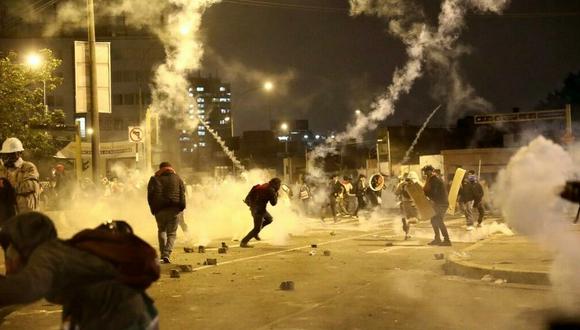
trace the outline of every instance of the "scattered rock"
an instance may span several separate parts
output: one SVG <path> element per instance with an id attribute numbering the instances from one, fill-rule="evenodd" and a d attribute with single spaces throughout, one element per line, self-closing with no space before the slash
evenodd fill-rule
<path id="1" fill-rule="evenodd" d="M 204 265 L 217 265 L 217 259 L 213 258 L 208 258 L 204 263 Z"/>
<path id="2" fill-rule="evenodd" d="M 494 284 L 498 284 L 499 285 L 507 283 L 507 280 L 503 279 L 496 279 L 494 282 Z"/>
<path id="3" fill-rule="evenodd" d="M 438 260 L 443 260 L 444 258 L 444 254 L 442 253 L 438 253 L 434 254 L 435 259 Z"/>
<path id="4" fill-rule="evenodd" d="M 330 256 L 331 254 L 332 253 L 328 250 L 325 250 L 323 253 L 324 256 Z"/>
<path id="5" fill-rule="evenodd" d="M 309 253 L 310 256 L 312 256 L 316 255 L 316 251 L 315 250 L 311 250 Z"/>
<path id="6" fill-rule="evenodd" d="M 294 290 L 295 286 L 293 281 L 285 281 L 280 284 L 280 290 L 286 291 L 290 291 Z"/>
<path id="7" fill-rule="evenodd" d="M 385 245 L 389 247 L 394 245 L 393 244 L 392 242 L 387 242 Z"/>
<path id="8" fill-rule="evenodd" d="M 228 249 L 228 247 L 226 243 L 225 242 L 221 242 L 221 247 L 225 249 Z"/>
<path id="9" fill-rule="evenodd" d="M 219 248 L 218 249 L 218 253 L 221 254 L 226 254 L 227 252 L 227 248 L 221 247 Z"/>
<path id="10" fill-rule="evenodd" d="M 317 244 L 311 244 L 311 248 L 317 248 Z"/>
<path id="11" fill-rule="evenodd" d="M 194 252 L 194 248 L 192 247 L 184 247 L 184 252 L 187 253 L 192 253 Z"/>
<path id="12" fill-rule="evenodd" d="M 170 277 L 173 278 L 180 278 L 180 273 L 178 269 L 171 269 L 170 272 Z"/>
<path id="13" fill-rule="evenodd" d="M 200 245 L 198 248 L 198 253 L 205 253 L 205 247 Z"/>
<path id="14" fill-rule="evenodd" d="M 193 268 L 192 265 L 178 265 L 179 268 L 181 272 L 193 272 Z"/>
<path id="15" fill-rule="evenodd" d="M 331 231 L 330 234 L 332 236 L 336 236 L 336 233 L 333 231 Z"/>
<path id="16" fill-rule="evenodd" d="M 487 274 L 485 275 L 480 279 L 483 281 L 487 282 L 491 282 L 495 279 L 494 278 L 492 275 L 488 274 Z"/>

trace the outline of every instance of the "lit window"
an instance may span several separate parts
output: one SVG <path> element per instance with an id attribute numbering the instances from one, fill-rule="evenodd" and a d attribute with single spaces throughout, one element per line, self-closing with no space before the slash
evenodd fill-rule
<path id="1" fill-rule="evenodd" d="M 194 108 L 194 104 L 190 104 L 189 106 L 190 108 Z"/>
<path id="2" fill-rule="evenodd" d="M 188 90 L 190 92 L 194 91 L 192 90 L 194 89 L 190 87 Z"/>
<path id="3" fill-rule="evenodd" d="M 224 114 L 228 113 L 228 109 L 221 109 L 221 113 Z"/>
<path id="4" fill-rule="evenodd" d="M 225 87 L 221 86 L 220 89 L 220 91 L 225 91 L 226 90 Z"/>
<path id="5" fill-rule="evenodd" d="M 190 115 L 189 117 L 190 119 L 194 119 L 194 115 Z"/>
<path id="6" fill-rule="evenodd" d="M 200 104 L 199 103 L 198 108 L 203 108 L 201 109 L 205 108 L 205 104 Z"/>
<path id="7" fill-rule="evenodd" d="M 183 152 L 187 152 L 188 149 L 187 148 L 183 148 L 182 150 Z"/>
<path id="8" fill-rule="evenodd" d="M 205 131 L 198 131 L 198 136 L 205 136 Z"/>
<path id="9" fill-rule="evenodd" d="M 192 94 L 194 93 L 192 93 L 187 94 L 191 97 L 195 96 Z"/>
<path id="10" fill-rule="evenodd" d="M 200 142 L 199 145 L 201 147 L 205 147 L 206 145 L 206 143 L 204 142 Z"/>
<path id="11" fill-rule="evenodd" d="M 200 103 L 204 103 L 205 101 L 205 99 L 200 97 L 198 99 L 197 97 L 197 102 Z"/>
<path id="12" fill-rule="evenodd" d="M 220 122 L 220 124 L 224 124 L 227 122 L 224 120 L 220 120 L 219 124 Z"/>
<path id="13" fill-rule="evenodd" d="M 200 86 L 199 86 L 195 89 L 199 92 L 203 92 L 204 91 L 204 87 Z"/>
<path id="14" fill-rule="evenodd" d="M 205 115 L 199 115 L 199 118 L 204 119 L 205 119 Z"/>
<path id="15" fill-rule="evenodd" d="M 189 114 L 193 114 L 194 112 L 194 110 L 189 110 L 188 112 Z"/>
<path id="16" fill-rule="evenodd" d="M 308 139 L 308 135 L 304 135 L 304 137 L 303 135 L 304 139 Z"/>
<path id="17" fill-rule="evenodd" d="M 198 130 L 201 131 L 205 131 L 205 127 L 203 126 L 198 126 Z"/>
<path id="18" fill-rule="evenodd" d="M 205 112 L 205 110 L 201 109 L 202 110 L 198 110 L 198 114 L 204 114 Z"/>
<path id="19" fill-rule="evenodd" d="M 182 130 L 182 133 L 185 134 L 186 134 L 187 131 L 186 130 Z"/>
<path id="20" fill-rule="evenodd" d="M 320 135 L 316 135 L 315 138 L 316 139 L 320 139 Z"/>

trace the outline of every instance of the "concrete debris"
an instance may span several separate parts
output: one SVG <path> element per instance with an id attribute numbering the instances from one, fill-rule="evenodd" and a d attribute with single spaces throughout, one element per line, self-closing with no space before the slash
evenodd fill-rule
<path id="1" fill-rule="evenodd" d="M 171 269 L 170 272 L 170 277 L 173 278 L 180 278 L 180 273 L 178 269 Z"/>
<path id="2" fill-rule="evenodd" d="M 333 231 L 331 231 L 330 234 L 332 236 L 336 236 L 336 233 Z"/>
<path id="3" fill-rule="evenodd" d="M 486 282 L 490 282 L 494 281 L 494 277 L 492 275 L 488 274 L 484 275 L 481 279 L 481 280 Z"/>
<path id="4" fill-rule="evenodd" d="M 393 244 L 392 242 L 387 242 L 385 245 L 389 247 L 394 245 Z"/>
<path id="5" fill-rule="evenodd" d="M 311 244 L 312 249 L 313 248 L 317 248 L 317 244 Z"/>
<path id="6" fill-rule="evenodd" d="M 184 247 L 184 252 L 187 253 L 192 253 L 194 252 L 194 248 L 192 247 Z"/>
<path id="7" fill-rule="evenodd" d="M 221 254 L 226 254 L 227 252 L 227 248 L 221 247 L 219 248 L 218 249 L 218 253 Z"/>
<path id="8" fill-rule="evenodd" d="M 438 260 L 443 260 L 444 258 L 444 254 L 442 253 L 438 253 L 434 254 L 435 259 Z"/>
<path id="9" fill-rule="evenodd" d="M 294 290 L 295 286 L 293 281 L 285 281 L 280 284 L 280 290 L 289 291 L 290 291 Z"/>
<path id="10" fill-rule="evenodd" d="M 310 256 L 312 256 L 316 255 L 316 251 L 315 250 L 311 250 L 309 253 Z"/>
<path id="11" fill-rule="evenodd" d="M 332 253 L 328 250 L 325 250 L 323 253 L 324 256 L 330 256 L 331 254 Z"/>
<path id="12" fill-rule="evenodd" d="M 225 249 L 228 249 L 228 245 L 224 242 L 221 242 L 221 247 Z"/>
<path id="13" fill-rule="evenodd" d="M 503 279 L 496 279 L 494 282 L 494 284 L 499 284 L 499 285 L 507 283 L 507 280 Z"/>
<path id="14" fill-rule="evenodd" d="M 192 265 L 178 265 L 179 268 L 181 272 L 193 272 L 193 268 Z"/>
<path id="15" fill-rule="evenodd" d="M 198 248 L 198 253 L 205 253 L 205 247 L 200 245 Z"/>
<path id="16" fill-rule="evenodd" d="M 204 265 L 217 265 L 217 259 L 213 258 L 208 258 L 204 263 Z"/>

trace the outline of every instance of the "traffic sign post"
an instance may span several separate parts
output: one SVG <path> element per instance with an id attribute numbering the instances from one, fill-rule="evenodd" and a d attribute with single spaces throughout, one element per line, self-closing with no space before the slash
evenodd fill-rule
<path id="1" fill-rule="evenodd" d="M 128 135 L 129 141 L 135 143 L 135 159 L 136 163 L 138 163 L 139 163 L 139 143 L 143 142 L 145 137 L 144 132 L 142 128 L 138 126 L 129 126 L 128 129 Z M 138 167 L 137 164 L 136 164 L 136 167 Z"/>

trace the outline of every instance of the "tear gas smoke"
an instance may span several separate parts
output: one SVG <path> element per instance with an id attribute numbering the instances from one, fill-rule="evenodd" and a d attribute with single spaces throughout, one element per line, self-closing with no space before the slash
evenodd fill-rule
<path id="1" fill-rule="evenodd" d="M 504 216 L 508 222 L 515 230 L 532 238 L 555 252 L 556 258 L 551 270 L 551 278 L 557 298 L 565 311 L 577 313 L 577 307 L 580 303 L 580 282 L 577 277 L 580 272 L 580 246 L 578 235 L 572 231 L 567 207 L 569 203 L 560 198 L 559 193 L 566 181 L 571 179 L 579 173 L 578 168 L 571 155 L 560 146 L 540 136 L 534 140 L 527 146 L 521 148 L 511 159 L 506 168 L 499 173 L 498 179 L 494 188 L 495 196 L 494 202 L 500 207 Z"/>
<path id="2" fill-rule="evenodd" d="M 325 156 L 335 152 L 331 145 L 350 139 L 360 139 L 365 133 L 376 128 L 380 122 L 394 113 L 396 103 L 402 95 L 409 93 L 415 81 L 423 75 L 424 63 L 433 58 L 441 60 L 446 57 L 452 57 L 456 52 L 456 43 L 464 24 L 464 18 L 468 9 L 474 9 L 499 13 L 507 6 L 508 0 L 472 0 L 468 1 L 454 0 L 445 0 L 442 4 L 438 19 L 439 25 L 435 28 L 429 27 L 421 11 L 411 1 L 383 0 L 350 0 L 351 10 L 351 15 L 369 14 L 389 19 L 389 32 L 400 39 L 407 46 L 406 51 L 409 57 L 405 65 L 394 72 L 392 82 L 383 95 L 377 98 L 371 106 L 372 111 L 367 115 L 361 115 L 357 117 L 355 122 L 347 126 L 346 131 L 337 135 L 335 140 L 327 140 L 327 145 L 315 149 L 313 153 L 313 159 Z M 465 84 L 458 84 L 458 86 L 465 86 Z"/>
<path id="3" fill-rule="evenodd" d="M 423 131 L 424 131 L 431 119 L 435 114 L 441 107 L 441 105 L 438 105 L 427 118 L 419 130 L 415 138 L 410 146 L 406 152 L 403 158 L 399 164 L 399 165 L 402 164 L 406 163 L 409 159 L 411 153 L 418 142 L 419 139 Z"/>
<path id="4" fill-rule="evenodd" d="M 241 163 L 236 157 L 233 151 L 232 151 L 228 148 L 226 144 L 216 131 L 211 128 L 205 121 L 200 118 L 199 119 L 200 123 L 205 127 L 216 140 L 224 152 L 229 158 L 237 169 L 243 172 L 247 171 Z"/>

